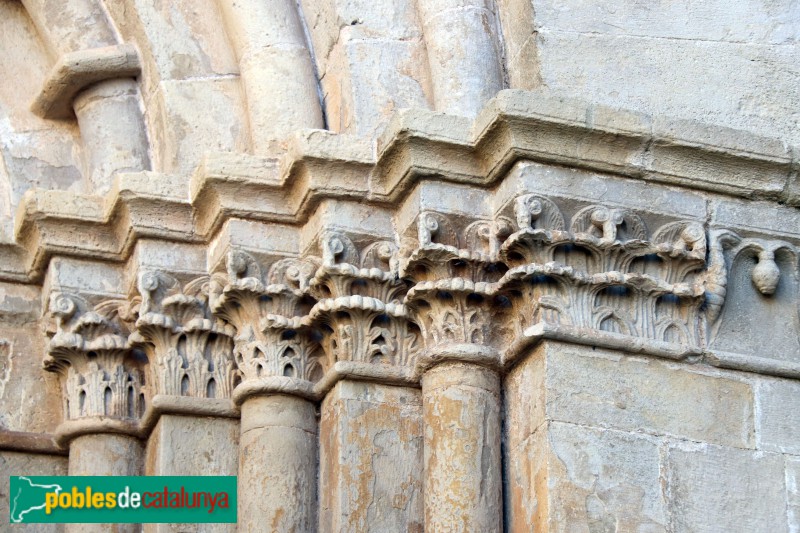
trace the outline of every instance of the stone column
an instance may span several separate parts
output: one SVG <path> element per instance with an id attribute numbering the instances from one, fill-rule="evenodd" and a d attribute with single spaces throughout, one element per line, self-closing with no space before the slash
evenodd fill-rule
<path id="1" fill-rule="evenodd" d="M 273 154 L 280 149 L 281 142 L 293 132 L 301 128 L 320 128 L 324 126 L 316 77 L 297 3 L 292 0 L 218 0 L 221 12 L 239 62 L 243 86 L 246 94 L 253 149 L 256 154 Z"/>
<path id="2" fill-rule="evenodd" d="M 406 276 L 418 282 L 405 296 L 410 316 L 421 328 L 426 350 L 417 358 L 417 372 L 421 375 L 425 445 L 425 530 L 467 532 L 503 531 L 502 493 L 500 382 L 499 376 L 501 335 L 503 331 L 494 319 L 496 284 L 487 281 L 499 275 L 489 254 L 481 254 L 478 239 L 487 240 L 492 236 L 490 223 L 480 221 L 460 230 L 468 238 L 460 242 L 456 238 L 459 220 L 430 212 L 420 214 L 418 221 L 418 247 L 411 252 L 403 267 Z"/>
<path id="3" fill-rule="evenodd" d="M 99 0 L 25 0 L 23 3 L 52 53 L 58 60 L 33 102 L 32 111 L 43 118 L 58 120 L 77 118 L 86 155 L 87 193 L 104 194 L 109 190 L 114 173 L 146 170 L 150 165 L 147 136 L 140 106 L 140 97 L 136 78 L 140 73 L 140 65 L 137 53 L 131 45 L 120 44 Z"/>
<path id="4" fill-rule="evenodd" d="M 241 428 L 239 453 L 238 532 L 310 532 L 316 530 L 317 484 L 317 421 L 311 381 L 321 375 L 318 345 L 312 333 L 300 318 L 304 312 L 304 296 L 308 280 L 315 268 L 314 264 L 292 259 L 279 260 L 273 263 L 262 280 L 260 267 L 253 256 L 243 252 L 229 252 L 227 260 L 228 274 L 214 276 L 212 305 L 214 312 L 236 328 L 234 354 L 243 382 L 234 389 L 233 400 L 241 406 Z"/>
<path id="5" fill-rule="evenodd" d="M 148 358 L 149 405 L 142 424 L 144 432 L 149 434 L 146 451 L 145 474 L 168 476 L 237 475 L 239 429 L 237 420 L 238 414 L 231 400 L 236 372 L 233 356 L 232 328 L 212 316 L 208 304 L 208 276 L 200 276 L 186 283 L 161 270 L 142 270 L 138 277 L 138 290 L 141 300 L 130 342 L 144 351 Z M 236 524 L 144 524 L 144 531 L 148 533 L 181 531 L 234 532 Z"/>
<path id="6" fill-rule="evenodd" d="M 70 476 L 137 476 L 142 474 L 143 449 L 142 442 L 135 436 L 123 434 L 105 433 L 91 433 L 73 438 L 69 444 L 69 464 L 68 471 Z M 138 533 L 140 529 L 140 524 L 65 524 L 65 533 Z"/>
<path id="7" fill-rule="evenodd" d="M 57 428 L 56 439 L 63 446 L 69 446 L 69 475 L 133 476 L 141 474 L 143 448 L 138 436 L 138 418 L 143 408 L 143 396 L 141 392 L 142 372 L 131 358 L 121 326 L 115 319 L 125 303 L 118 301 L 101 302 L 94 306 L 79 296 L 56 293 L 50 297 L 50 313 L 56 324 L 56 330 L 50 342 L 49 351 L 44 363 L 46 369 L 60 373 L 63 380 L 65 421 Z M 136 532 L 140 527 L 136 524 L 71 524 L 64 527 L 68 533 L 89 532 Z"/>
<path id="8" fill-rule="evenodd" d="M 361 532 L 422 531 L 422 434 L 420 394 L 412 372 L 419 339 L 418 332 L 406 319 L 404 306 L 399 304 L 399 297 L 406 289 L 395 270 L 397 248 L 392 242 L 357 234 L 324 231 L 320 239 L 323 262 L 311 283 L 312 292 L 319 300 L 308 315 L 322 334 L 322 344 L 328 362 L 326 375 L 316 388 L 325 395 L 320 408 L 320 532 L 356 531 Z M 358 241 L 367 244 L 358 250 Z"/>
<path id="9" fill-rule="evenodd" d="M 498 27 L 493 10 L 487 0 L 419 0 L 418 7 L 423 27 L 434 92 L 435 107 L 438 112 L 474 117 L 486 102 L 503 88 L 502 60 L 499 52 Z M 454 39 L 458 35 L 458 43 L 454 45 Z"/>
<path id="10" fill-rule="evenodd" d="M 502 522 L 501 475 L 500 380 L 496 371 L 475 364 L 453 361 L 440 364 L 426 371 L 422 379 L 425 464 L 425 527 L 431 531 L 500 531 Z"/>
<path id="11" fill-rule="evenodd" d="M 316 408 L 313 402 L 301 397 L 285 394 L 263 394 L 247 398 L 242 404 L 238 491 L 239 497 L 238 530 L 242 532 L 276 531 L 312 531 L 316 530 L 317 434 Z"/>

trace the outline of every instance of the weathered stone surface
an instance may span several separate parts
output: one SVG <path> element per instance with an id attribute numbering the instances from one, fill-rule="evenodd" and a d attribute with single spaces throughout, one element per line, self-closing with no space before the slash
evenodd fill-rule
<path id="1" fill-rule="evenodd" d="M 423 24 L 423 29 L 429 62 L 436 110 L 456 115 L 475 116 L 483 106 L 503 85 L 500 56 L 500 44 L 493 29 L 497 23 L 490 2 L 483 1 L 422 0 L 418 3 Z"/>
<path id="2" fill-rule="evenodd" d="M 516 433 L 516 424 L 506 423 L 505 432 L 508 443 L 504 464 L 504 521 L 508 530 L 514 532 L 528 531 L 532 528 L 546 530 L 550 514 L 549 502 L 551 494 L 549 488 L 549 449 L 547 423 L 543 424 L 539 429 L 521 440 L 512 442 Z"/>
<path id="3" fill-rule="evenodd" d="M 233 419 L 183 416 L 164 414 L 160 418 L 147 442 L 145 469 L 148 475 L 236 475 L 237 470 L 239 433 L 238 422 Z"/>
<path id="4" fill-rule="evenodd" d="M 239 435 L 239 424 L 235 419 L 183 416 L 162 414 L 151 433 L 146 446 L 144 475 L 159 476 L 237 475 L 238 467 Z M 144 531 L 148 533 L 156 533 L 202 531 L 211 533 L 234 532 L 236 528 L 230 524 L 145 524 Z"/>
<path id="5" fill-rule="evenodd" d="M 547 443 L 549 450 L 549 472 L 547 486 L 549 498 L 547 531 L 559 532 L 588 531 L 622 531 L 669 532 L 665 498 L 660 485 L 661 475 L 658 444 L 655 440 L 616 431 L 590 429 L 568 424 L 553 423 L 539 430 L 547 432 Z"/>
<path id="6" fill-rule="evenodd" d="M 339 382 L 327 396 L 321 407 L 320 433 L 321 437 L 320 508 L 320 531 L 405 531 L 414 532 L 423 530 L 423 492 L 422 463 L 423 443 L 420 394 L 418 390 L 344 380 Z"/>
<path id="7" fill-rule="evenodd" d="M 304 399 L 281 395 L 249 397 L 242 407 L 242 419 L 239 464 L 238 491 L 239 497 L 238 520 L 238 531 L 253 532 L 262 531 L 266 528 L 275 532 L 313 531 L 316 525 L 317 477 L 317 426 L 314 405 Z"/>
<path id="8" fill-rule="evenodd" d="M 500 419 L 499 378 L 495 372 L 475 365 L 456 363 L 444 363 L 426 372 L 423 377 L 423 416 L 425 427 L 425 530 L 494 531 L 502 528 L 500 441 Z"/>
<path id="9" fill-rule="evenodd" d="M 9 524 L 9 513 L 12 508 L 14 495 L 8 494 L 9 486 L 7 477 L 19 475 L 32 476 L 67 476 L 68 461 L 65 457 L 4 451 L 0 451 L 0 471 L 7 481 L 0 485 L 0 520 L 4 525 Z M 54 533 L 63 531 L 63 525 L 57 524 L 19 524 L 13 526 L 14 530 L 27 533 Z"/>
<path id="10" fill-rule="evenodd" d="M 233 75 L 238 74 L 238 66 L 225 31 L 221 31 L 222 21 L 214 0 L 199 0 L 188 2 L 172 2 L 168 4 L 138 0 L 127 0 L 108 4 L 107 8 L 120 32 L 127 41 L 135 42 L 142 52 L 145 75 L 142 77 L 143 93 L 149 98 L 156 92 L 161 81 Z"/>
<path id="11" fill-rule="evenodd" d="M 627 431 L 642 431 L 655 435 L 670 435 L 692 440 L 746 448 L 755 448 L 753 410 L 754 394 L 749 383 L 733 379 L 729 374 L 710 375 L 648 358 L 627 357 L 612 352 L 546 342 L 508 378 L 510 390 L 519 391 L 526 389 L 532 392 L 518 394 L 519 406 L 509 407 L 511 417 L 519 413 L 521 419 L 511 418 L 514 426 L 534 429 L 540 424 L 543 410 L 547 419 L 591 426 L 612 428 Z M 529 431 L 519 430 L 519 439 L 527 437 Z M 543 397 L 545 408 L 538 406 Z M 544 373 L 541 369 L 543 363 L 547 369 Z M 544 392 L 534 392 L 542 387 Z"/>
<path id="12" fill-rule="evenodd" d="M 106 434 L 88 434 L 75 438 L 70 444 L 70 454 L 68 476 L 129 476 L 142 474 L 143 452 L 142 443 L 137 439 L 128 435 Z M 117 533 L 134 533 L 139 530 L 139 526 L 135 524 L 67 524 L 64 529 L 68 533 L 99 533 L 111 530 Z"/>
<path id="13" fill-rule="evenodd" d="M 788 510 L 789 533 L 797 533 L 800 529 L 800 459 L 786 456 L 786 482 Z"/>
<path id="14" fill-rule="evenodd" d="M 796 106 L 797 94 L 791 85 L 795 70 L 790 58 L 797 53 L 793 38 L 784 33 L 785 42 L 779 45 L 756 39 L 750 42 L 710 40 L 696 34 L 691 38 L 676 36 L 652 36 L 606 28 L 601 32 L 576 32 L 555 27 L 539 27 L 537 34 L 537 49 L 542 82 L 551 89 L 574 96 L 589 94 L 591 99 L 612 106 L 629 107 L 650 113 L 686 118 L 699 118 L 704 121 L 732 127 L 743 128 L 769 135 L 779 134 L 797 143 L 796 133 L 791 133 L 798 116 L 792 111 Z M 703 89 L 711 86 L 729 89 L 712 94 Z M 775 130 L 774 117 L 790 117 Z M 597 24 L 603 18 L 589 16 L 580 18 Z M 714 56 L 716 68 L 710 68 L 704 58 Z M 764 21 L 763 30 L 770 31 L 770 22 Z M 614 50 L 625 50 L 623 57 L 614 54 Z M 791 24 L 787 26 L 788 33 L 796 33 Z M 751 26 L 748 20 L 748 27 L 758 32 L 758 25 Z M 783 65 L 780 69 L 771 68 L 776 64 Z M 700 19 L 687 15 L 698 23 Z M 576 66 L 575 57 L 581 58 Z M 727 33 L 730 39 L 734 32 Z"/>
<path id="15" fill-rule="evenodd" d="M 144 450 L 141 442 L 133 436 L 110 434 L 89 434 L 77 437 L 70 444 L 69 475 L 94 475 L 117 476 L 140 475 Z"/>
<path id="16" fill-rule="evenodd" d="M 800 284 L 798 8 L 787 0 L 708 1 L 700 4 L 558 0 L 25 0 L 0 7 L 0 150 L 0 432 L 0 447 L 41 455 L 69 448 L 71 473 L 239 473 L 239 531 L 278 531 L 666 531 L 743 530 L 798 531 L 800 351 Z M 175 525 L 146 530 L 232 530 L 234 526 Z M 109 526 L 68 526 L 83 533 Z"/>
<path id="17" fill-rule="evenodd" d="M 0 283 L 0 427 L 13 431 L 52 432 L 62 419 L 63 411 L 58 398 L 61 394 L 61 387 L 54 375 L 42 374 L 40 361 L 30 355 L 45 353 L 47 340 L 40 336 L 41 326 L 39 320 L 41 291 L 35 287 Z"/>
<path id="18" fill-rule="evenodd" d="M 706 445 L 677 444 L 669 447 L 665 464 L 666 493 L 669 503 L 669 526 L 676 531 L 710 532 L 715 531 L 765 531 L 788 532 L 786 517 L 786 495 L 784 485 L 784 460 L 780 455 Z"/>
<path id="19" fill-rule="evenodd" d="M 756 439 L 759 449 L 796 455 L 800 455 L 800 383 L 788 380 L 769 380 L 765 379 L 759 381 L 756 387 Z"/>
<path id="20" fill-rule="evenodd" d="M 237 78 L 212 78 L 162 82 L 159 91 L 150 98 L 146 113 L 147 120 L 150 125 L 151 142 L 153 146 L 153 168 L 163 172 L 176 172 L 187 174 L 197 166 L 206 151 L 245 151 L 249 143 L 248 131 L 243 122 L 245 107 L 241 88 Z M 203 113 L 198 113 L 198 109 L 203 109 Z"/>

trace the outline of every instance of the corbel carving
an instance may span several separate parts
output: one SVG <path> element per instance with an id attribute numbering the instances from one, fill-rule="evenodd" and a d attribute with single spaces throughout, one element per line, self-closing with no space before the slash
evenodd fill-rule
<path id="1" fill-rule="evenodd" d="M 44 362 L 44 369 L 59 373 L 63 379 L 65 420 L 73 420 L 91 417 L 108 417 L 118 419 L 138 419 L 144 411 L 144 376 L 141 368 L 143 361 L 137 359 L 127 345 L 127 332 L 119 318 L 128 303 L 118 300 L 103 301 L 94 306 L 80 296 L 58 292 L 50 296 L 49 314 L 55 326 Z"/>
<path id="2" fill-rule="evenodd" d="M 208 305 L 209 295 L 209 277 L 203 276 L 183 285 L 172 275 L 158 271 L 146 271 L 139 274 L 137 287 L 141 298 L 136 311 L 135 329 L 129 338 L 130 345 L 141 347 L 148 356 L 148 390 L 151 395 L 159 394 L 205 398 L 230 398 L 237 374 L 232 355 L 233 344 L 231 338 L 234 333 L 232 328 L 212 315 Z"/>
<path id="3" fill-rule="evenodd" d="M 797 303 L 800 296 L 800 252 L 796 246 L 786 241 L 751 237 L 746 238 L 727 230 L 713 230 L 709 267 L 705 277 L 708 303 L 707 308 L 707 318 L 709 329 L 709 345 L 715 348 L 733 352 L 749 347 L 751 352 L 768 352 L 768 358 L 784 358 L 800 352 L 800 343 L 795 332 L 800 331 L 800 310 Z M 758 336 L 751 327 L 746 324 L 758 324 Z"/>
<path id="4" fill-rule="evenodd" d="M 320 349 L 318 333 L 303 319 L 314 303 L 309 294 L 309 281 L 318 268 L 319 260 L 315 258 L 298 259 L 286 258 L 275 261 L 266 272 L 266 276 L 262 279 L 262 269 L 254 257 L 243 251 L 229 252 L 227 263 L 227 275 L 215 275 L 212 280 L 211 307 L 215 315 L 226 321 L 235 329 L 234 348 L 235 361 L 244 381 L 254 381 L 271 377 L 284 377 L 314 383 L 324 375 L 325 362 Z"/>

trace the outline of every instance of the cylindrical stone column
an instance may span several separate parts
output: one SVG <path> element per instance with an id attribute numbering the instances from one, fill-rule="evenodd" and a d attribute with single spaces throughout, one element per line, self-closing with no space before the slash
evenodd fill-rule
<path id="1" fill-rule="evenodd" d="M 425 476 L 425 531 L 490 532 L 502 531 L 501 426 L 500 403 L 500 379 L 496 371 L 472 363 L 444 362 L 426 371 L 422 378 Z"/>
<path id="2" fill-rule="evenodd" d="M 129 435 L 108 433 L 82 435 L 75 438 L 70 442 L 69 450 L 69 464 L 68 471 L 70 476 L 140 476 L 143 462 L 143 445 L 139 439 Z M 66 533 L 135 533 L 140 531 L 140 526 L 136 524 L 66 524 L 65 529 Z"/>
<path id="3" fill-rule="evenodd" d="M 285 138 L 299 128 L 322 128 L 324 124 L 317 86 L 317 80 L 297 5 L 294 0 L 218 0 L 222 15 L 239 62 L 243 86 L 246 94 L 253 149 L 256 154 L 274 153 Z"/>
<path id="4" fill-rule="evenodd" d="M 80 92 L 72 103 L 84 143 L 87 148 L 87 173 L 93 194 L 103 194 L 108 191 L 111 185 L 111 177 L 118 172 L 134 172 L 149 168 L 148 145 L 140 110 L 137 83 L 133 78 L 118 78 L 97 83 Z"/>
<path id="5" fill-rule="evenodd" d="M 503 88 L 502 62 L 499 51 L 498 37 L 496 33 L 497 25 L 491 3 L 484 0 L 418 0 L 418 7 L 423 24 L 424 34 L 434 93 L 435 110 L 446 113 L 474 117 L 486 102 Z"/>
<path id="6" fill-rule="evenodd" d="M 247 398 L 241 406 L 241 428 L 238 488 L 238 532 L 310 532 L 316 530 L 317 438 L 317 425 L 315 404 L 301 397 L 279 394 L 267 394 Z"/>

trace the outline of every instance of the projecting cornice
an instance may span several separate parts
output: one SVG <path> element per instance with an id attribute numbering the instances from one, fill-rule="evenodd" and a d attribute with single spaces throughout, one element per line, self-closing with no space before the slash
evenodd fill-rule
<path id="1" fill-rule="evenodd" d="M 321 201 L 328 199 L 351 199 L 378 205 L 393 205 L 420 181 L 429 178 L 484 188 L 497 184 L 518 161 L 526 160 L 584 169 L 729 196 L 800 206 L 800 152 L 776 140 L 692 122 L 677 122 L 519 91 L 502 91 L 471 124 L 467 119 L 419 110 L 399 111 L 375 145 L 359 138 L 313 130 L 297 136 L 281 160 L 237 154 L 208 154 L 187 185 L 185 177 L 145 173 L 118 176 L 112 190 L 104 197 L 83 196 L 61 191 L 30 191 L 23 200 L 16 219 L 16 242 L 0 245 L 2 280 L 39 283 L 50 258 L 55 254 L 124 262 L 139 238 L 150 237 L 186 242 L 208 242 L 228 218 L 303 224 Z M 74 239 L 75 234 L 91 235 L 86 239 Z"/>

